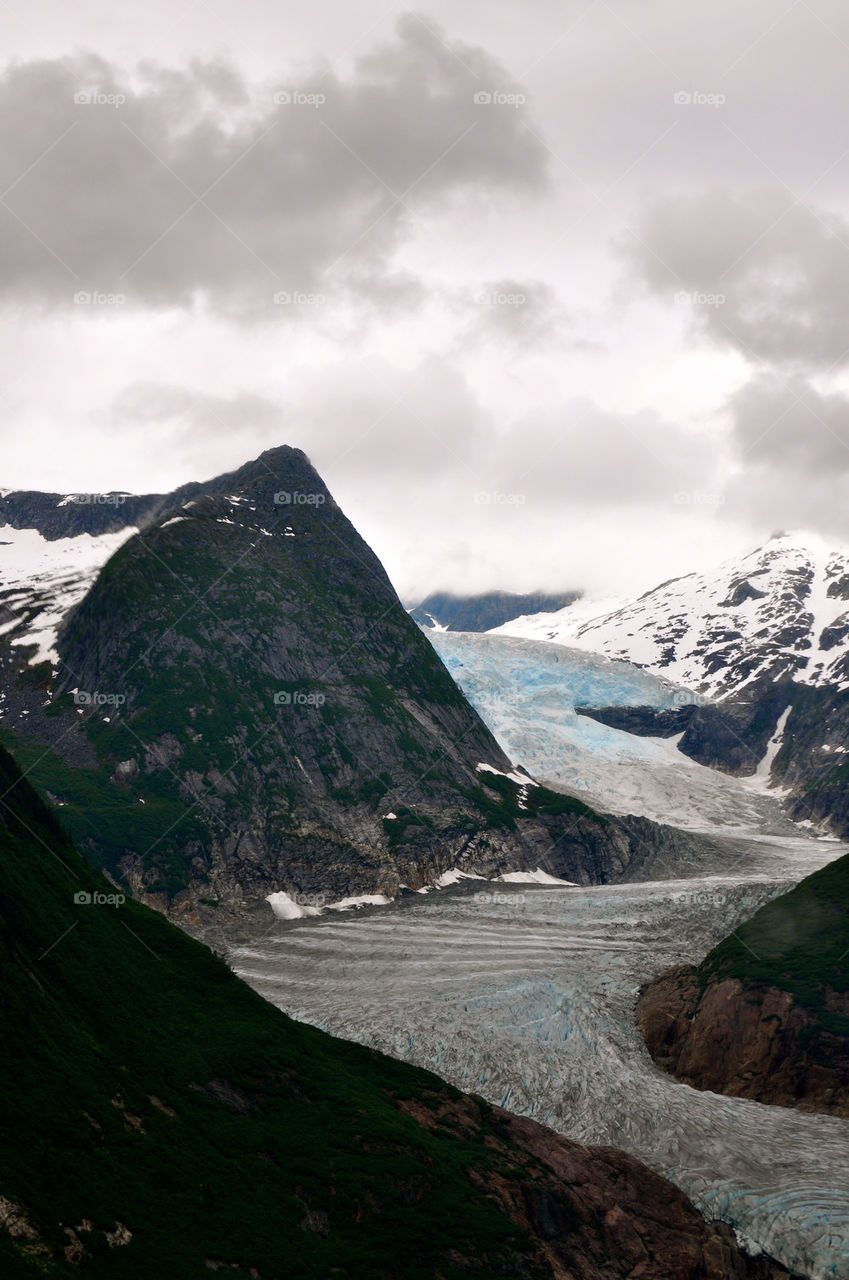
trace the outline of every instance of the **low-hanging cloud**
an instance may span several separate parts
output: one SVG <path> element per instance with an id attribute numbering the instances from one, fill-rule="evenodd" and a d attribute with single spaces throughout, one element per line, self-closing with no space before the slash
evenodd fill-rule
<path id="1" fill-rule="evenodd" d="M 786 469 L 797 483 L 849 472 L 849 399 L 841 392 L 823 393 L 802 378 L 785 379 L 773 373 L 752 380 L 733 397 L 730 406 L 735 437 L 742 461 Z"/>

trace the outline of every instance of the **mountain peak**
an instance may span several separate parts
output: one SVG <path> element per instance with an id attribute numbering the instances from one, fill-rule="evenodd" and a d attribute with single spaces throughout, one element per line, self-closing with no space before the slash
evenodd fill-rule
<path id="1" fill-rule="evenodd" d="M 849 551 L 831 546 L 820 534 L 797 530 L 780 533 L 745 555 L 733 557 L 714 569 L 671 580 L 610 611 L 597 610 L 589 620 L 570 609 L 546 618 L 520 619 L 502 629 L 512 634 L 554 641 L 643 666 L 709 697 L 725 697 L 756 681 L 792 679 L 801 684 L 849 687 Z"/>

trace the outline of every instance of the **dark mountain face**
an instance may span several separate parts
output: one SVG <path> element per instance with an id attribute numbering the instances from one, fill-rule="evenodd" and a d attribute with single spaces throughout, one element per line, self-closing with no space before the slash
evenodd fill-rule
<path id="1" fill-rule="evenodd" d="M 582 594 L 578 591 L 555 594 L 534 593 L 521 594 L 494 591 L 472 596 L 459 596 L 443 592 L 431 594 L 415 608 L 411 610 L 411 615 L 421 626 L 430 627 L 438 625 L 454 631 L 485 632 L 524 615 L 554 612 L 574 603 Z"/>
<path id="2" fill-rule="evenodd" d="M 45 539 L 54 540 L 88 534 L 95 536 L 142 524 L 153 517 L 166 499 L 164 495 L 135 495 L 118 492 L 104 493 L 78 493 L 67 495 L 18 490 L 0 492 L 0 526 L 5 525 L 17 530 L 36 529 Z"/>
<path id="3" fill-rule="evenodd" d="M 32 770 L 32 778 L 57 801 L 82 848 L 139 895 L 199 926 L 220 909 L 270 911 L 263 899 L 271 892 L 329 900 L 419 888 L 455 865 L 487 875 L 539 867 L 579 883 L 610 879 L 694 840 L 641 821 L 600 818 L 578 802 L 505 777 L 509 762 L 399 601 L 380 563 L 347 520 L 302 452 L 283 447 L 207 484 L 188 486 L 158 503 L 157 514 L 115 553 L 60 629 L 58 666 L 24 663 L 25 647 L 3 650 L 5 707 L 0 733 Z"/>

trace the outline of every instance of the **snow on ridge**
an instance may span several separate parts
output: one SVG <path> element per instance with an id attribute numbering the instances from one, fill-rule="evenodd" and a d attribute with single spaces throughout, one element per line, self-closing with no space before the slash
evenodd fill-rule
<path id="1" fill-rule="evenodd" d="M 531 872 L 514 872 L 504 873 L 495 878 L 499 881 L 507 883 L 517 883 L 574 887 L 579 887 L 576 882 L 571 882 L 554 876 L 539 868 Z"/>
<path id="2" fill-rule="evenodd" d="M 788 675 L 800 683 L 849 687 L 849 549 L 831 547 L 821 535 L 795 531 L 778 535 L 759 548 L 722 562 L 715 570 L 683 576 L 663 583 L 635 599 L 582 620 L 569 607 L 554 614 L 517 619 L 497 629 L 502 634 L 549 641 L 631 663 L 667 677 L 670 681 L 710 697 L 726 697 L 765 675 L 775 680 Z"/>
<path id="3" fill-rule="evenodd" d="M 485 772 L 506 778 L 522 787 L 533 786 L 539 786 L 539 784 L 527 775 L 516 770 L 506 773 L 492 766 L 485 763 L 478 763 L 476 766 L 476 772 Z"/>
<path id="4" fill-rule="evenodd" d="M 48 540 L 36 529 L 19 530 L 0 525 L 0 602 L 17 615 L 14 624 L 3 629 L 15 646 L 36 646 L 36 653 L 28 660 L 32 664 L 48 661 L 57 662 L 56 642 L 59 626 L 69 610 L 81 600 L 95 580 L 101 568 L 120 546 L 138 531 L 134 526 L 113 533 L 97 535 L 84 533 L 68 538 Z"/>

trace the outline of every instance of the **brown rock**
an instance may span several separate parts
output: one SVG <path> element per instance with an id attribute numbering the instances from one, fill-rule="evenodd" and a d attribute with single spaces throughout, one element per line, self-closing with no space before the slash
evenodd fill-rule
<path id="1" fill-rule="evenodd" d="M 843 1116 L 849 1114 L 849 1038 L 833 1036 L 821 1028 L 814 1013 L 797 1004 L 790 992 L 771 986 L 714 978 L 700 995 L 696 969 L 684 966 L 670 970 L 642 991 L 637 1004 L 637 1018 L 654 1063 L 695 1088 L 786 1106 Z M 827 993 L 826 1007 L 842 1013 L 847 1001 L 843 994 Z"/>

